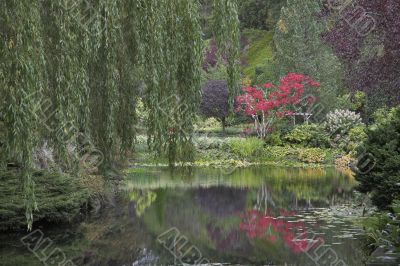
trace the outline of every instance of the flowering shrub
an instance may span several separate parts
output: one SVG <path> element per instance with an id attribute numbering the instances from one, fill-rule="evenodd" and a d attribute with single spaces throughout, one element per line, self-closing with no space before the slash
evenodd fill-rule
<path id="1" fill-rule="evenodd" d="M 344 135 L 348 134 L 351 129 L 358 126 L 362 125 L 362 121 L 360 115 L 348 110 L 336 110 L 327 114 L 325 125 L 326 128 L 331 135 L 337 135 L 335 134 Z"/>
<path id="2" fill-rule="evenodd" d="M 244 94 L 236 98 L 238 106 L 236 110 L 237 112 L 244 111 L 246 115 L 250 116 L 253 118 L 256 131 L 260 138 L 265 138 L 268 132 L 272 131 L 272 126 L 276 119 L 281 119 L 287 115 L 293 115 L 293 107 L 301 102 L 306 86 L 313 87 L 318 87 L 321 85 L 309 77 L 300 74 L 290 73 L 280 80 L 280 85 L 276 86 L 271 83 L 267 83 L 262 86 L 254 87 L 243 87 Z M 310 97 L 309 101 L 312 103 L 316 98 Z"/>
<path id="3" fill-rule="evenodd" d="M 360 115 L 348 110 L 336 110 L 327 114 L 326 120 L 324 126 L 330 137 L 331 141 L 331 145 L 332 147 L 341 149 L 348 152 L 352 150 L 349 147 L 349 143 L 351 142 L 349 134 L 353 131 L 351 130 L 358 127 L 363 126 L 363 124 Z"/>
<path id="4" fill-rule="evenodd" d="M 340 171 L 346 173 L 352 173 L 351 170 L 351 166 L 355 164 L 356 164 L 356 160 L 349 155 L 345 155 L 335 159 L 335 168 Z"/>

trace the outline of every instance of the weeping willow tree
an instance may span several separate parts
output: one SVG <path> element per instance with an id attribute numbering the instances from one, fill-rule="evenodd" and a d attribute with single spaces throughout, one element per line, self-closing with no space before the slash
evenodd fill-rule
<path id="1" fill-rule="evenodd" d="M 197 1 L 167 0 L 144 0 L 140 2 L 142 15 L 147 19 L 142 20 L 141 36 L 143 51 L 142 63 L 144 67 L 146 88 L 145 99 L 146 106 L 150 111 L 148 125 L 149 145 L 159 153 L 167 153 L 171 164 L 177 160 L 190 160 L 192 156 L 191 138 L 193 131 L 193 123 L 200 99 L 200 68 L 202 61 L 202 47 L 201 30 L 199 22 L 198 5 Z"/>
<path id="2" fill-rule="evenodd" d="M 25 194 L 26 215 L 29 227 L 33 220 L 33 210 L 37 209 L 34 193 L 34 182 L 32 178 L 33 158 L 33 151 L 39 140 L 38 119 L 36 112 L 37 103 L 40 99 L 40 94 L 44 88 L 45 72 L 45 66 L 43 40 L 41 33 L 40 8 L 39 2 L 33 3 L 29 1 L 2 1 L 0 7 L 1 42 L 0 47 L 1 62 L 0 66 L 1 94 L 4 99 L 0 111 L 4 116 L 4 120 L 6 131 L 5 154 L 5 160 L 13 162 L 18 165 Z"/>
<path id="3" fill-rule="evenodd" d="M 35 169 L 34 158 L 35 150 L 45 144 L 51 148 L 62 171 L 74 173 L 81 168 L 82 158 L 94 149 L 103 156 L 98 169 L 103 172 L 110 168 L 119 155 L 123 156 L 133 149 L 137 122 L 135 111 L 140 88 L 144 86 L 143 99 L 150 115 L 147 122 L 149 146 L 160 155 L 166 155 L 171 163 L 193 159 L 192 134 L 194 130 L 193 124 L 200 100 L 200 74 L 203 46 L 202 33 L 199 21 L 199 0 L 146 0 L 124 1 L 100 0 L 87 1 L 51 0 L 36 1 L 20 0 L 5 0 L 0 3 L 0 84 L 1 92 L 0 121 L 4 128 L 6 139 L 1 147 L 1 167 L 15 164 L 21 173 L 28 224 L 32 226 L 33 212 L 36 207 L 32 174 Z M 214 30 L 218 43 L 227 57 L 231 102 L 237 92 L 238 84 L 239 31 L 236 0 L 215 1 Z"/>

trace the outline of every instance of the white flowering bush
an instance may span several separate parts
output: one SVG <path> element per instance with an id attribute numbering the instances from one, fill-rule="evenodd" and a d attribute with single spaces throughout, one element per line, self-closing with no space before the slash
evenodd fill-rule
<path id="1" fill-rule="evenodd" d="M 351 144 L 354 137 L 354 131 L 358 132 L 361 130 L 354 130 L 357 129 L 363 128 L 364 124 L 362 122 L 360 115 L 352 111 L 346 110 L 336 110 L 327 114 L 326 121 L 324 124 L 326 130 L 330 136 L 330 143 L 333 148 L 339 148 L 347 152 L 352 152 L 354 148 Z"/>
<path id="2" fill-rule="evenodd" d="M 350 130 L 354 128 L 362 125 L 362 120 L 359 114 L 356 114 L 355 112 L 348 110 L 340 110 L 340 109 L 331 112 L 327 114 L 325 125 L 326 129 L 333 137 L 336 135 L 342 135 L 340 136 L 347 135 L 350 131 Z"/>

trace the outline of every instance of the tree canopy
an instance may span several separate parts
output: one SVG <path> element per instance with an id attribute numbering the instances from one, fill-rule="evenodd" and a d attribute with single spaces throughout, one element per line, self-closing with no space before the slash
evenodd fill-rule
<path id="1" fill-rule="evenodd" d="M 33 161 L 33 150 L 44 142 L 48 142 L 64 169 L 76 169 L 90 154 L 97 154 L 98 166 L 104 170 L 111 166 L 115 156 L 133 148 L 136 124 L 135 113 L 136 97 L 140 88 L 144 87 L 144 103 L 150 114 L 147 122 L 149 145 L 160 154 L 167 154 L 172 164 L 178 159 L 190 159 L 193 123 L 200 101 L 200 74 L 203 48 L 201 28 L 199 22 L 199 4 L 197 0 L 146 0 L 124 1 L 100 0 L 90 1 L 51 1 L 5 0 L 0 3 L 0 85 L 2 97 L 0 113 L 4 115 L 5 139 L 5 151 L 1 162 L 3 168 L 8 163 L 16 164 L 23 174 L 27 219 L 32 224 L 32 211 L 37 208 L 34 193 L 34 181 L 32 177 Z M 227 54 L 231 100 L 237 90 L 238 78 L 236 63 L 238 59 L 239 32 L 237 4 L 236 0 L 214 0 L 214 30 L 220 49 Z"/>

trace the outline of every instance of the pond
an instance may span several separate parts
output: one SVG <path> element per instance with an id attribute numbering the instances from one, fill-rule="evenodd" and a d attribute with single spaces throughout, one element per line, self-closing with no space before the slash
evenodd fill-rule
<path id="1" fill-rule="evenodd" d="M 332 169 L 309 169 L 266 167 L 253 167 L 244 169 L 229 170 L 204 168 L 172 170 L 168 168 L 133 168 L 128 171 L 126 181 L 112 201 L 112 207 L 92 211 L 78 226 L 35 230 L 31 233 L 1 235 L 0 265 L 45 265 L 57 265 L 61 260 L 67 265 L 179 265 L 186 263 L 219 263 L 229 265 L 363 265 L 365 260 L 362 227 L 351 218 L 354 214 L 342 210 L 353 203 L 354 178 L 339 173 Z"/>

